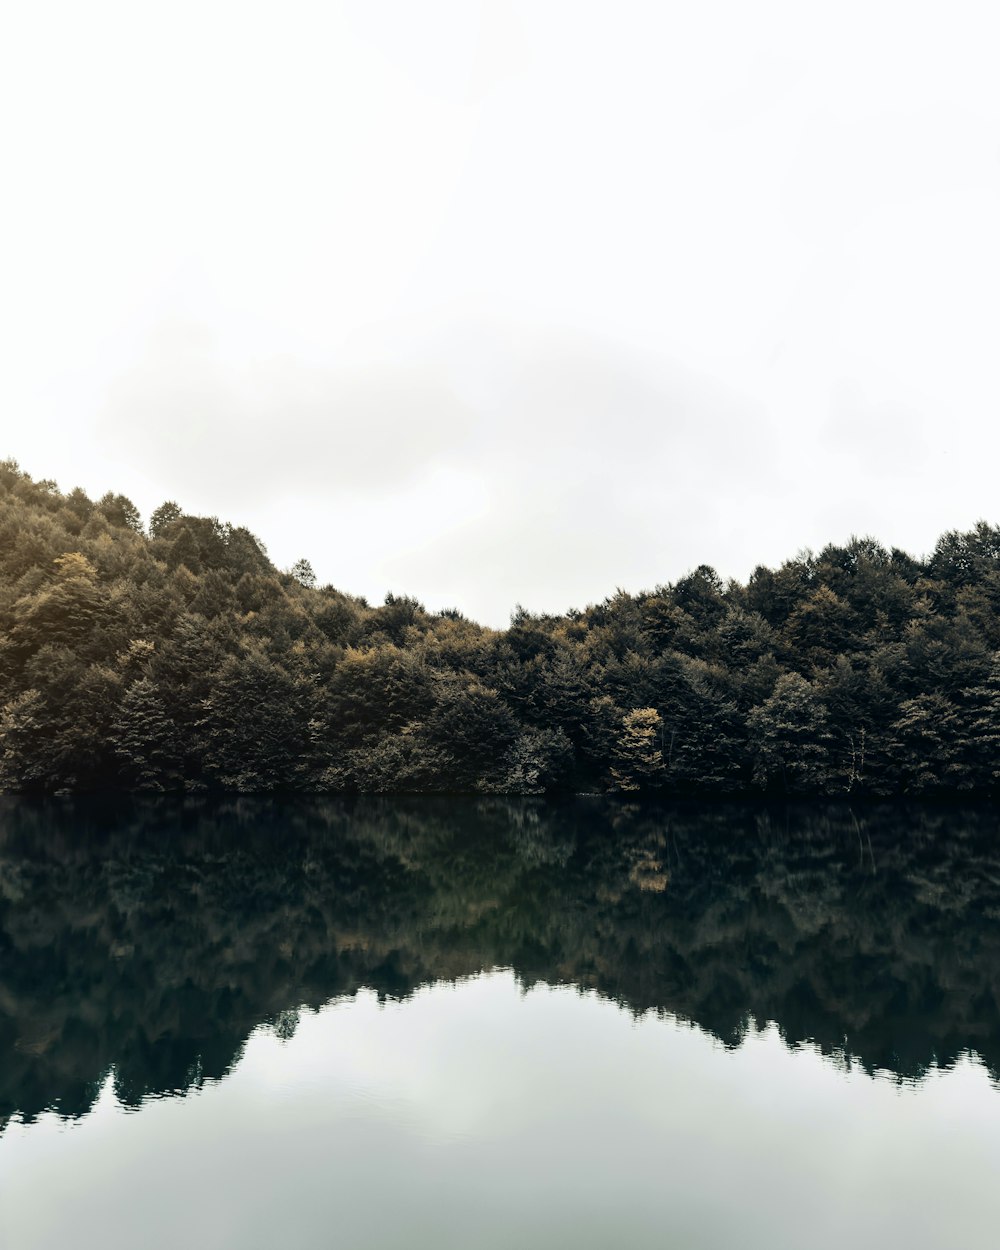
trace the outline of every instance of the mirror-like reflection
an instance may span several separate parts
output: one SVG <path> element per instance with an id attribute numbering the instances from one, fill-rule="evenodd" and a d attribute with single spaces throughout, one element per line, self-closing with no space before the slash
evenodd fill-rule
<path id="1" fill-rule="evenodd" d="M 994 810 L 927 808 L 633 806 L 581 799 L 563 806 L 501 801 L 239 801 L 221 803 L 5 801 L 0 806 L 0 1118 L 30 1122 L 48 1108 L 69 1119 L 87 1112 L 110 1076 L 119 1100 L 134 1107 L 151 1095 L 184 1092 L 229 1072 L 253 1030 L 266 1021 L 280 1037 L 294 1034 L 300 1010 L 369 988 L 384 998 L 404 999 L 421 986 L 506 967 L 527 987 L 539 982 L 596 991 L 635 1013 L 670 1013 L 731 1045 L 743 1038 L 749 1021 L 774 1022 L 787 1045 L 810 1041 L 833 1063 L 915 1079 L 974 1051 L 994 1076 L 1000 1068 L 1000 848 Z"/>
<path id="2" fill-rule="evenodd" d="M 89 1115 L 68 1122 L 49 1112 L 30 1125 L 14 1121 L 0 1139 L 0 1244 L 13 1250 L 177 1250 L 267 1250 L 288 1245 L 300 1250 L 509 1250 L 522 1245 L 547 1250 L 655 1250 L 812 1249 L 994 1250 L 999 1209 L 1000 1124 L 988 1075 L 972 1058 L 910 1084 L 836 1066 L 810 1046 L 788 1050 L 772 1025 L 731 1047 L 675 1017 L 634 1017 L 596 993 L 538 984 L 525 992 L 509 970 L 423 986 L 404 1000 L 382 1000 L 367 990 L 302 1015 L 293 1037 L 257 1028 L 228 1076 L 180 1098 L 148 1099 L 137 1113 L 122 1112 L 109 1079 Z"/>

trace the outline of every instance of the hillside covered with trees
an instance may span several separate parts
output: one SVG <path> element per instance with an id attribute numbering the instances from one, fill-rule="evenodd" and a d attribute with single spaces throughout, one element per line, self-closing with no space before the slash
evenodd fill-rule
<path id="1" fill-rule="evenodd" d="M 924 561 L 865 537 L 754 572 L 746 584 L 723 581 L 705 565 L 674 583 L 554 617 L 517 611 L 503 632 L 478 626 L 455 611 L 431 613 L 411 598 L 390 595 L 378 606 L 316 582 L 307 560 L 280 572 L 252 533 L 163 503 L 144 526 L 134 504 L 120 494 L 93 501 L 79 488 L 65 494 L 7 461 L 0 464 L 0 790 L 61 792 L 107 789 L 531 794 L 591 790 L 685 794 L 921 795 L 994 794 L 1000 779 L 1000 528 L 981 523 L 969 533 L 947 533 Z"/>

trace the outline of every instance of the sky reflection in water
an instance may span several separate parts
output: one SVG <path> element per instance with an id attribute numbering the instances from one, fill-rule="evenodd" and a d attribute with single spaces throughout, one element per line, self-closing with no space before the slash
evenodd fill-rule
<path id="1" fill-rule="evenodd" d="M 41 1250 L 69 1244 L 107 1247 L 342 1247 L 678 1246 L 993 1246 L 1000 1207 L 994 1184 L 1000 1165 L 1000 1105 L 986 1070 L 972 1057 L 944 1072 L 933 1069 L 918 1083 L 841 1069 L 810 1047 L 787 1048 L 774 1026 L 751 1031 L 736 1049 L 673 1017 L 636 1018 L 595 994 L 539 985 L 525 993 L 510 971 L 420 989 L 406 1002 L 383 1002 L 370 992 L 303 1014 L 293 1037 L 283 1040 L 267 1027 L 256 1030 L 230 1075 L 183 1098 L 150 1099 L 137 1114 L 123 1114 L 109 1081 L 90 1114 L 74 1122 L 47 1113 L 33 1125 L 9 1124 L 0 1145 L 3 1202 L 0 1228 L 11 1250 Z"/>
<path id="2" fill-rule="evenodd" d="M 952 1247 L 992 1249 L 1000 1219 L 1000 1107 L 995 1082 L 1000 1034 L 994 978 L 1000 963 L 1000 845 L 993 811 L 626 807 L 583 804 L 559 809 L 494 801 L 247 804 L 99 808 L 0 804 L 0 1249 L 275 1247 L 574 1247 Z"/>

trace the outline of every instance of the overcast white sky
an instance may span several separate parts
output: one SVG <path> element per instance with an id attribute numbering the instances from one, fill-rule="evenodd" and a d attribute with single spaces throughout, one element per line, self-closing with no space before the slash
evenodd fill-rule
<path id="1" fill-rule="evenodd" d="M 145 514 L 166 498 L 254 529 L 282 567 L 305 554 L 322 580 L 379 601 L 390 588 L 503 625 L 515 603 L 552 612 L 675 579 L 702 561 L 729 577 L 860 532 L 923 553 L 942 530 L 1000 518 L 1000 82 L 996 67 L 1000 12 L 994 3 L 651 3 L 514 0 L 46 3 L 8 5 L 0 34 L 0 335 L 0 449 L 37 477 L 129 494 Z"/>

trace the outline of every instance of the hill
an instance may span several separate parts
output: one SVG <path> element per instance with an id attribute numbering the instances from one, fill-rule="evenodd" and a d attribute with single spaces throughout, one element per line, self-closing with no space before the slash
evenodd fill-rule
<path id="1" fill-rule="evenodd" d="M 123 494 L 92 501 L 80 488 L 64 493 L 7 462 L 0 463 L 0 789 L 8 791 L 173 790 L 539 793 L 572 790 L 728 794 L 748 792 L 821 795 L 994 793 L 1000 772 L 1000 529 L 982 522 L 971 532 L 945 534 L 925 561 L 863 537 L 754 572 L 746 584 L 726 582 L 704 565 L 674 583 L 553 617 L 516 611 L 504 632 L 481 627 L 452 611 L 432 613 L 412 598 L 390 595 L 377 607 L 330 586 L 317 586 L 307 560 L 280 572 L 252 533 L 163 503 L 144 528 L 135 506 Z"/>

